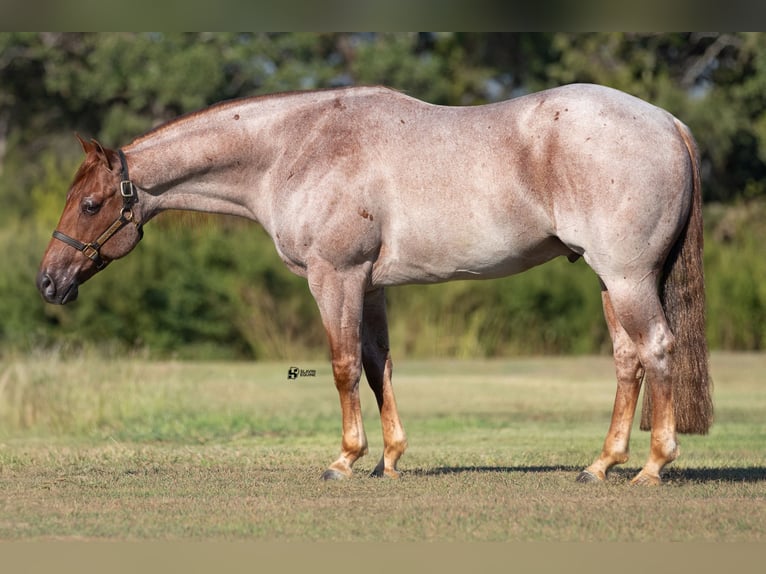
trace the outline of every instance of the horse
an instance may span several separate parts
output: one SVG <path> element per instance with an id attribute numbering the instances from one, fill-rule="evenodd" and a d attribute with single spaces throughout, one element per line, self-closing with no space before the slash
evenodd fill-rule
<path id="1" fill-rule="evenodd" d="M 457 107 L 433 105 L 384 87 L 369 86 L 274 94 L 222 102 L 167 122 L 117 150 L 78 137 L 86 157 L 74 176 L 59 222 L 43 256 L 36 282 L 44 300 L 61 305 L 77 299 L 79 285 L 137 246 L 147 222 L 164 210 L 189 210 L 242 216 L 260 224 L 269 234 L 281 259 L 291 271 L 307 280 L 328 337 L 333 376 L 342 409 L 341 453 L 322 474 L 323 479 L 350 478 L 354 463 L 369 450 L 360 408 L 359 384 L 363 370 L 379 407 L 384 449 L 372 475 L 399 478 L 398 462 L 408 445 L 392 386 L 392 367 L 384 290 L 389 286 L 511 276 L 563 255 L 573 262 L 581 257 L 599 277 L 604 315 L 612 341 L 617 383 L 610 425 L 600 454 L 576 478 L 582 482 L 603 482 L 612 466 L 628 461 L 630 436 L 642 382 L 646 381 L 640 429 L 651 430 L 649 457 L 631 483 L 660 485 L 662 469 L 679 455 L 678 433 L 706 434 L 714 418 L 705 334 L 702 214 L 698 148 L 688 127 L 664 109 L 604 85 L 571 84 L 496 103 Z"/>

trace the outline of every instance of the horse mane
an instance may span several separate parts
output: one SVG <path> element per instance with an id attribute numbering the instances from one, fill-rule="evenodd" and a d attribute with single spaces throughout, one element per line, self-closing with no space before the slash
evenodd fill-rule
<path id="1" fill-rule="evenodd" d="M 166 130 L 194 119 L 202 115 L 239 107 L 245 105 L 268 101 L 274 101 L 292 97 L 316 94 L 326 94 L 330 95 L 354 91 L 371 93 L 375 92 L 402 93 L 401 91 L 378 85 L 369 86 L 351 86 L 336 88 L 322 88 L 311 90 L 296 90 L 267 94 L 261 94 L 236 98 L 220 101 L 194 111 L 187 112 L 157 125 L 135 139 L 132 143 L 136 144 Z"/>

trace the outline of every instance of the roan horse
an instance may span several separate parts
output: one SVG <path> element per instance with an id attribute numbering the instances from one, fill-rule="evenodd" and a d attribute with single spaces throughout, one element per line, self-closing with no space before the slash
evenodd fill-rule
<path id="1" fill-rule="evenodd" d="M 619 91 L 592 85 L 569 85 L 500 103 L 471 107 L 433 106 L 386 88 L 364 87 L 270 95 L 222 103 L 164 124 L 117 151 L 80 139 L 86 157 L 75 176 L 58 227 L 44 255 L 36 284 L 47 302 L 62 304 L 76 299 L 80 285 L 113 260 L 128 254 L 140 240 L 142 226 L 162 210 L 177 209 L 239 215 L 260 223 L 270 235 L 282 259 L 293 272 L 307 279 L 329 339 L 333 372 L 342 410 L 342 452 L 323 474 L 327 480 L 348 477 L 356 460 L 368 451 L 361 415 L 359 385 L 363 368 L 380 410 L 385 450 L 372 475 L 398 477 L 397 464 L 407 445 L 393 393 L 384 288 L 391 285 L 500 277 L 518 273 L 558 256 L 582 257 L 600 278 L 604 312 L 613 342 L 617 389 L 611 422 L 601 455 L 577 477 L 582 481 L 603 481 L 611 466 L 628 461 L 630 431 L 643 379 L 647 381 L 641 429 L 651 429 L 650 455 L 633 483 L 659 484 L 661 469 L 679 455 L 676 433 L 707 433 L 713 416 L 705 332 L 700 182 L 697 147 L 689 130 L 669 113 Z"/>

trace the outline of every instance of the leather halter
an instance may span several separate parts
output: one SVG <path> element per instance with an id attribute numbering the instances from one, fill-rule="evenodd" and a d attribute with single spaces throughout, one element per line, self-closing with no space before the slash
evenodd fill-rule
<path id="1" fill-rule="evenodd" d="M 132 223 L 136 226 L 140 240 L 143 236 L 142 224 L 135 222 L 132 207 L 138 200 L 136 189 L 129 177 L 126 158 L 122 150 L 117 150 L 121 164 L 121 171 L 120 192 L 123 199 L 123 206 L 117 219 L 93 242 L 84 243 L 57 230 L 53 231 L 52 236 L 81 252 L 95 263 L 97 270 L 103 269 L 110 261 L 101 257 L 100 250 L 106 242 L 128 223 Z"/>

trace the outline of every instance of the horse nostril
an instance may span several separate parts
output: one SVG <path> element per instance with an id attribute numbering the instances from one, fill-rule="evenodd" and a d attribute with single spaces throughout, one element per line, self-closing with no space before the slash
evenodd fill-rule
<path id="1" fill-rule="evenodd" d="M 37 284 L 38 288 L 40 292 L 47 300 L 52 300 L 56 293 L 56 287 L 55 283 L 48 273 L 40 273 L 38 277 Z"/>

